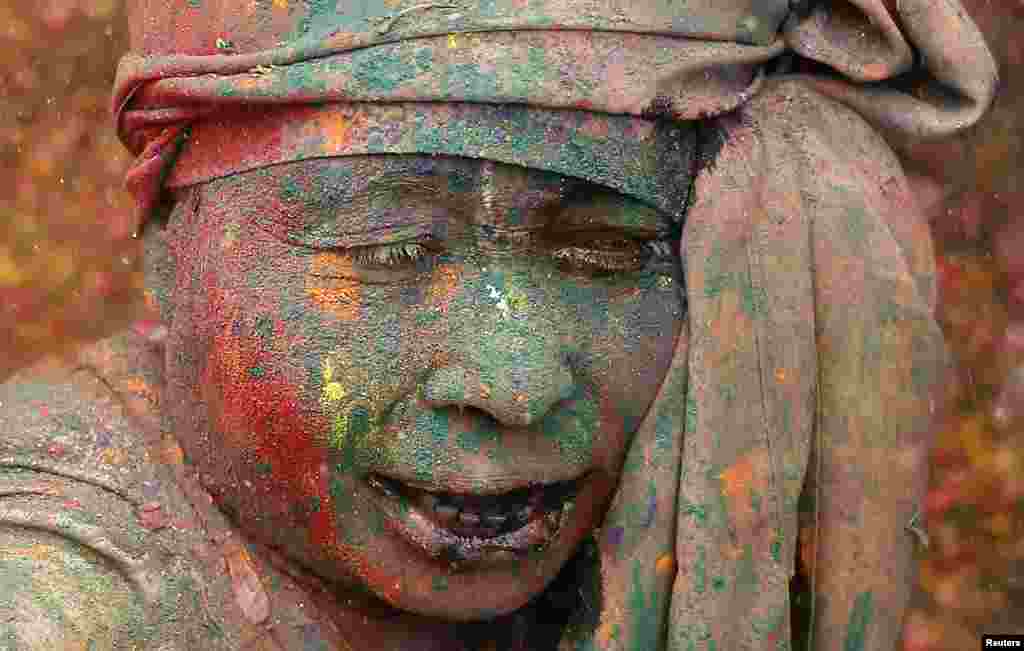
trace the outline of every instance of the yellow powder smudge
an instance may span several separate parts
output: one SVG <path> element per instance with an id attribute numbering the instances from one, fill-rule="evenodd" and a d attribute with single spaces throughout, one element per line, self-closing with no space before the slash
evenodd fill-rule
<path id="1" fill-rule="evenodd" d="M 26 276 L 20 268 L 12 252 L 6 247 L 0 245 L 0 286 L 16 286 L 20 284 L 24 281 Z"/>
<path id="2" fill-rule="evenodd" d="M 330 359 L 325 359 L 323 365 L 323 373 L 324 385 L 322 399 L 326 405 L 332 405 L 342 401 L 347 397 L 347 393 L 343 385 L 334 378 L 334 370 Z"/>
<path id="3" fill-rule="evenodd" d="M 321 405 L 333 420 L 331 429 L 328 435 L 329 443 L 334 449 L 339 449 L 345 445 L 348 429 L 350 406 L 352 396 L 343 381 L 348 382 L 353 381 L 347 368 L 337 369 L 330 358 L 325 357 L 322 364 L 322 376 L 324 384 L 321 396 Z"/>
<path id="4" fill-rule="evenodd" d="M 39 562 L 45 562 L 61 558 L 61 552 L 51 545 L 37 543 L 15 548 L 18 553 L 10 554 L 10 558 L 28 559 Z"/>
<path id="5" fill-rule="evenodd" d="M 127 463 L 129 456 L 126 450 L 122 448 L 108 448 L 102 452 L 100 456 L 102 461 L 108 465 L 121 466 Z"/>

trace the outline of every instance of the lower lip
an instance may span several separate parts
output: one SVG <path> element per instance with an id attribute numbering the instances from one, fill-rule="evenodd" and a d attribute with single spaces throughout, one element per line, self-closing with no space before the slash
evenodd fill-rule
<path id="1" fill-rule="evenodd" d="M 486 565 L 520 561 L 532 554 L 542 553 L 558 536 L 568 521 L 574 506 L 574 499 L 567 499 L 560 509 L 550 511 L 532 519 L 519 529 L 498 536 L 483 538 L 460 536 L 440 525 L 414 504 L 401 504 L 401 499 L 387 494 L 371 486 L 367 486 L 375 494 L 385 516 L 385 526 L 415 548 L 432 558 L 451 565 L 459 564 Z"/>

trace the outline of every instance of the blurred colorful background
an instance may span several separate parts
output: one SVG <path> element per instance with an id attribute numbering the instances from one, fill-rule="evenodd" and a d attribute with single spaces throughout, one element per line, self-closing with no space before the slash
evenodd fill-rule
<path id="1" fill-rule="evenodd" d="M 986 34 L 1000 64 L 1004 87 L 994 110 L 984 122 L 951 143 L 916 146 L 904 163 L 934 228 L 939 257 L 942 323 L 958 365 L 943 418 L 936 424 L 931 486 L 920 524 L 931 544 L 921 552 L 919 585 L 903 642 L 904 651 L 976 650 L 981 632 L 1024 632 L 1024 163 L 1024 17 L 1023 0 L 965 0 L 965 5 Z M 0 381 L 29 363 L 60 360 L 79 344 L 119 329 L 144 315 L 138 242 L 130 237 L 130 202 L 121 188 L 122 176 L 129 160 L 111 129 L 107 104 L 117 59 L 126 46 L 121 0 L 0 0 L 0 217 Z"/>

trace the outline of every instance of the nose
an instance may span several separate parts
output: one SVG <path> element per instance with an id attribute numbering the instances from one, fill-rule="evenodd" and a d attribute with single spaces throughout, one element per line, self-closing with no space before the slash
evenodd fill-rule
<path id="1" fill-rule="evenodd" d="M 434 370 L 427 379 L 422 396 L 427 406 L 435 408 L 453 407 L 469 407 L 478 409 L 492 416 L 497 422 L 510 427 L 529 427 L 539 422 L 559 404 L 574 395 L 576 388 L 567 353 L 561 351 L 553 335 L 538 334 L 534 337 L 500 333 L 493 336 L 478 336 L 471 340 L 452 342 L 448 363 Z"/>

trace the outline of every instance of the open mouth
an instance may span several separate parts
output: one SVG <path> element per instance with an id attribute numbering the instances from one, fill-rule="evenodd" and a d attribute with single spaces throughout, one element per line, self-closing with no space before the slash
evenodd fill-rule
<path id="1" fill-rule="evenodd" d="M 371 475 L 366 482 L 384 499 L 391 527 L 415 546 L 427 552 L 430 556 L 451 562 L 466 561 L 502 561 L 519 559 L 531 552 L 541 551 L 555 538 L 571 511 L 582 479 L 534 485 L 495 495 L 463 494 L 427 491 L 380 475 Z"/>

